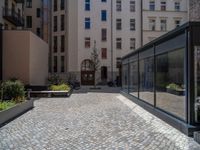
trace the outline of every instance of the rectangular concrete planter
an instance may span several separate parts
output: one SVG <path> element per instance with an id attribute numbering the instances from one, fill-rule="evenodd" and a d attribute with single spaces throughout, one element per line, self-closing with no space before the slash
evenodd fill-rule
<path id="1" fill-rule="evenodd" d="M 14 119 L 27 111 L 33 108 L 34 106 L 33 104 L 33 100 L 28 100 L 24 102 L 16 105 L 16 106 L 13 107 L 3 111 L 0 111 L 0 126 L 2 126 L 8 122 Z"/>

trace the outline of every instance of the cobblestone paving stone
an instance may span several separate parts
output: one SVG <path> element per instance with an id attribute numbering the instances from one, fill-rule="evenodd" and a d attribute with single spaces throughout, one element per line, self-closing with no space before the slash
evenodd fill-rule
<path id="1" fill-rule="evenodd" d="M 0 150 L 5 150 L 10 149 L 15 150 L 86 150 L 172 150 L 176 149 L 191 150 L 200 150 L 200 146 L 191 138 L 189 138 L 164 122 L 147 112 L 137 105 L 131 102 L 119 94 L 115 93 L 84 93 L 80 94 L 74 94 L 69 98 L 52 98 L 48 99 L 44 98 L 35 101 L 35 108 L 6 125 L 0 128 Z"/>

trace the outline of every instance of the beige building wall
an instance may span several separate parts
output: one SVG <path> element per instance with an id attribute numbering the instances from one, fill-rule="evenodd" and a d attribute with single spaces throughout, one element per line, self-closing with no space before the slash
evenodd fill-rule
<path id="1" fill-rule="evenodd" d="M 188 12 L 187 14 L 188 8 L 188 0 L 147 0 L 143 0 L 143 44 L 145 44 L 158 37 L 166 33 L 175 28 L 176 28 L 176 21 L 180 21 L 180 26 L 188 21 Z M 152 31 L 150 28 L 150 20 L 153 19 L 155 20 L 155 31 Z M 166 30 L 164 31 L 161 30 L 161 20 L 166 20 Z M 155 10 L 153 11 L 150 10 L 150 2 L 151 2 L 154 1 L 155 3 Z M 166 10 L 164 11 L 161 10 L 161 2 L 166 2 Z M 179 2 L 180 4 L 180 10 L 178 11 L 175 10 L 175 2 Z"/>
<path id="2" fill-rule="evenodd" d="M 48 59 L 49 47 L 47 43 L 41 39 L 39 38 L 34 34 L 30 33 L 30 58 L 29 62 L 30 72 L 30 84 L 33 85 L 46 85 L 47 81 L 48 73 Z"/>
<path id="3" fill-rule="evenodd" d="M 4 31 L 3 34 L 3 80 L 7 80 L 11 78 L 17 78 L 21 80 L 24 84 L 33 85 L 44 85 L 46 84 L 46 80 L 48 76 L 48 44 L 29 31 Z"/>

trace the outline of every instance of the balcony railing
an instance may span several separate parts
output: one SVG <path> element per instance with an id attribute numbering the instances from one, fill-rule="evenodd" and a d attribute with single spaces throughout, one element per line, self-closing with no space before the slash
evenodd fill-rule
<path id="1" fill-rule="evenodd" d="M 3 15 L 4 19 L 8 20 L 8 21 L 17 26 L 23 26 L 24 24 L 24 18 L 20 15 L 22 14 L 17 13 L 15 10 L 7 8 L 3 8 Z"/>

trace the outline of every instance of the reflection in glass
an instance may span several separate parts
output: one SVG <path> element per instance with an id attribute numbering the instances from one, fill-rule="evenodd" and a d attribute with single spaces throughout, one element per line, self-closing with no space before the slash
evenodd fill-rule
<path id="1" fill-rule="evenodd" d="M 153 69 L 154 63 L 154 59 L 152 58 L 148 58 L 140 60 L 140 87 L 139 92 L 140 90 L 139 95 L 140 99 L 141 99 L 153 105 L 154 105 L 154 90 L 153 86 L 154 72 L 154 67 Z"/>
<path id="2" fill-rule="evenodd" d="M 174 51 L 163 54 L 156 57 L 156 106 L 183 119 L 185 120 L 186 119 L 185 112 L 185 93 L 184 72 L 184 49 L 179 49 Z"/>
<path id="3" fill-rule="evenodd" d="M 129 90 L 130 94 L 136 97 L 138 97 L 138 63 L 136 60 L 135 62 L 131 62 L 130 65 L 130 80 L 129 84 L 130 84 Z"/>
<path id="4" fill-rule="evenodd" d="M 195 71 L 194 69 L 195 73 L 194 71 L 195 79 L 194 77 L 195 81 L 195 118 L 196 122 L 198 122 L 199 124 L 200 120 L 200 47 L 195 47 L 194 60 L 195 60 L 194 65 L 195 63 Z"/>
<path id="5" fill-rule="evenodd" d="M 128 64 L 124 64 L 126 65 L 123 65 L 122 70 L 122 87 L 125 92 L 128 92 Z"/>

